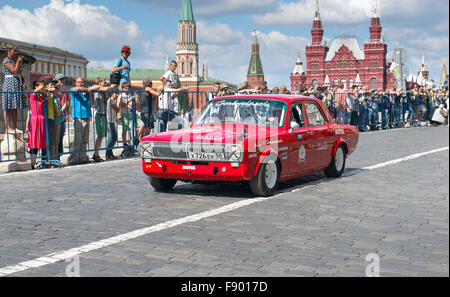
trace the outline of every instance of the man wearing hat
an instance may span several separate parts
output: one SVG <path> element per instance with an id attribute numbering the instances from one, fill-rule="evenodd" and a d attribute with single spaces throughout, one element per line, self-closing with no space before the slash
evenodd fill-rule
<path id="1" fill-rule="evenodd" d="M 124 82 L 131 83 L 130 76 L 131 65 L 128 59 L 131 54 L 131 49 L 128 45 L 124 45 L 122 48 L 121 53 L 121 58 L 118 59 L 114 65 L 112 69 L 113 72 L 119 72 L 120 74 L 120 85 Z"/>

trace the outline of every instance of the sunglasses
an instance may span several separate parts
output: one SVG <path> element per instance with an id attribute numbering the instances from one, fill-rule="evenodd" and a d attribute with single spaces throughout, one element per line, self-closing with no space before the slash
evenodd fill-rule
<path id="1" fill-rule="evenodd" d="M 130 51 L 122 51 L 122 53 L 125 53 L 130 54 Z"/>

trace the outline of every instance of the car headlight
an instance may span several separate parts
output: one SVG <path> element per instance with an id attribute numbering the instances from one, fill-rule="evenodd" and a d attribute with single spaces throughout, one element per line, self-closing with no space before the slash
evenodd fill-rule
<path id="1" fill-rule="evenodd" d="M 237 145 L 233 144 L 234 145 L 226 145 L 226 151 L 228 159 L 233 162 L 240 162 L 242 159 L 242 149 L 241 145 Z"/>
<path id="2" fill-rule="evenodd" d="M 153 143 L 151 142 L 141 142 L 138 147 L 138 152 L 139 154 L 142 158 L 147 160 L 147 159 L 151 160 L 153 157 Z"/>

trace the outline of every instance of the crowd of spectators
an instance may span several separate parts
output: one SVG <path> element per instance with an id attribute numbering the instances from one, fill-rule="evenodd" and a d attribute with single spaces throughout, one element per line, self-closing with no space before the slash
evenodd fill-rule
<path id="1" fill-rule="evenodd" d="M 355 126 L 362 132 L 366 132 L 381 129 L 386 130 L 411 126 L 415 127 L 427 125 L 443 125 L 448 124 L 449 93 L 448 88 L 448 76 L 442 87 L 438 88 L 423 87 L 416 84 L 405 93 L 401 90 L 393 87 L 385 90 L 381 89 L 370 90 L 364 86 L 353 85 L 348 91 L 342 84 L 329 87 L 316 87 L 312 86 L 299 92 L 291 93 L 286 86 L 275 87 L 270 90 L 266 88 L 257 87 L 253 89 L 248 89 L 245 83 L 239 86 L 237 90 L 231 92 L 227 84 L 216 85 L 216 89 L 210 93 L 209 98 L 213 98 L 236 94 L 275 94 L 298 95 L 316 98 L 322 100 L 337 124 L 347 124 Z"/>

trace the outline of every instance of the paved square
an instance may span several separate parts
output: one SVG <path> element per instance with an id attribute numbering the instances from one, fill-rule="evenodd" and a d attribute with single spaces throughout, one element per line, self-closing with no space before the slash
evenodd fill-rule
<path id="1" fill-rule="evenodd" d="M 80 276 L 366 276 L 366 254 L 377 253 L 380 259 L 380 276 L 449 276 L 449 149 L 372 170 L 357 170 L 365 167 L 449 146 L 449 128 L 416 128 L 362 134 L 357 152 L 348 159 L 346 175 L 339 179 L 328 179 L 321 173 L 280 185 L 280 195 L 229 211 L 184 223 L 130 239 L 126 239 L 79 254 Z M 246 203 L 254 198 L 248 189 L 234 184 L 220 187 L 195 185 L 179 183 L 172 193 L 155 193 L 140 169 L 140 159 L 129 160 L 35 172 L 0 175 L 0 270 L 6 267 L 86 245 L 119 235 L 213 210 L 238 202 Z M 15 276 L 65 276 L 69 262 L 60 261 L 56 263 L 31 268 L 8 275 Z"/>

